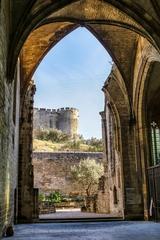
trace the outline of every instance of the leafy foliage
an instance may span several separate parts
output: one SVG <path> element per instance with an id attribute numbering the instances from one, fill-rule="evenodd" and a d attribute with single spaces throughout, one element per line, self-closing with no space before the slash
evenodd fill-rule
<path id="1" fill-rule="evenodd" d="M 81 148 L 81 141 L 77 140 L 72 140 L 74 141 L 69 141 L 64 145 L 64 149 L 75 150 L 80 150 Z"/>
<path id="2" fill-rule="evenodd" d="M 56 191 L 57 192 L 52 193 L 51 192 L 49 196 L 47 196 L 47 200 L 50 202 L 56 203 L 60 203 L 62 201 L 62 197 L 61 193 Z"/>
<path id="3" fill-rule="evenodd" d="M 104 169 L 103 164 L 98 163 L 93 159 L 88 158 L 87 160 L 81 160 L 79 164 L 80 165 L 74 166 L 71 169 L 71 177 L 73 181 L 78 182 L 78 183 L 81 187 L 83 191 L 84 188 L 87 196 L 92 196 L 90 195 L 95 194 L 98 186 L 99 178 L 103 175 L 104 171 Z"/>
<path id="4" fill-rule="evenodd" d="M 103 151 L 103 144 L 102 139 L 93 138 L 93 137 L 90 139 L 84 140 L 83 142 L 88 145 L 90 146 L 92 152 L 94 149 L 95 152 L 99 152 Z"/>
<path id="5" fill-rule="evenodd" d="M 39 200 L 40 202 L 44 202 L 46 200 L 45 195 L 44 193 L 39 193 Z"/>
<path id="6" fill-rule="evenodd" d="M 39 196 L 39 201 L 41 202 L 45 202 L 43 201 L 54 203 L 58 203 L 62 202 L 63 198 L 60 192 L 56 191 L 54 192 L 49 194 L 48 196 L 43 193 L 40 193 Z"/>
<path id="7" fill-rule="evenodd" d="M 54 191 L 56 192 L 53 192 L 48 195 L 44 193 L 39 193 L 39 202 L 47 202 L 54 203 L 69 202 L 73 201 L 77 202 L 81 202 L 85 200 L 84 199 L 83 196 L 75 195 L 67 195 L 62 193 L 58 191 Z"/>
<path id="8" fill-rule="evenodd" d="M 39 139 L 40 140 L 45 140 L 49 141 L 49 140 L 53 142 L 65 142 L 69 140 L 70 138 L 70 136 L 66 134 L 61 131 L 56 129 L 51 129 L 53 130 L 38 130 L 34 131 L 34 134 L 35 138 Z"/>

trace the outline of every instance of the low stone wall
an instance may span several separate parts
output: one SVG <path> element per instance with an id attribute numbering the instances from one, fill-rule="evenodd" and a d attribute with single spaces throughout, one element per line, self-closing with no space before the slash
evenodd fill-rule
<path id="1" fill-rule="evenodd" d="M 76 152 L 72 151 L 74 152 L 33 152 L 32 156 L 34 160 L 35 159 L 42 160 L 46 159 L 55 160 L 78 160 L 80 161 L 82 159 L 93 158 L 97 160 L 98 161 L 103 159 L 103 153 L 101 152 Z"/>
<path id="2" fill-rule="evenodd" d="M 53 203 L 45 202 L 43 202 L 39 204 L 39 214 L 51 214 L 56 212 L 55 204 Z"/>
<path id="3" fill-rule="evenodd" d="M 68 202 L 55 203 L 45 202 L 41 202 L 39 205 L 39 214 L 48 214 L 55 213 L 57 209 L 65 209 L 63 208 L 67 209 L 80 208 L 84 205 L 84 201 L 70 201 Z"/>
<path id="4" fill-rule="evenodd" d="M 98 152 L 34 152 L 33 155 L 34 177 L 34 187 L 39 188 L 40 192 L 43 192 L 47 194 L 51 192 L 58 191 L 68 195 L 71 194 L 77 194 L 77 196 L 80 192 L 78 184 L 74 184 L 71 180 L 70 175 L 71 167 L 75 165 L 78 165 L 81 159 L 94 158 L 97 162 L 102 163 L 103 161 L 103 153 Z"/>

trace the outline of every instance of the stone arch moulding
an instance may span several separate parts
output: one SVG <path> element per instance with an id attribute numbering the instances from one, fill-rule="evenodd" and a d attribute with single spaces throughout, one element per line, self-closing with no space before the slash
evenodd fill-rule
<path id="1" fill-rule="evenodd" d="M 147 45 L 142 51 L 143 60 L 140 64 L 139 71 L 137 77 L 134 100 L 134 108 L 136 116 L 137 122 L 136 130 L 137 134 L 136 136 L 137 148 L 137 155 L 140 160 L 142 175 L 143 194 L 144 210 L 144 217 L 147 221 L 149 218 L 149 209 L 148 202 L 149 198 L 148 191 L 148 179 L 146 171 L 147 167 L 149 167 L 149 158 L 150 154 L 148 136 L 148 128 L 146 112 L 147 108 L 146 96 L 149 84 L 150 77 L 152 76 L 152 71 L 151 71 L 154 64 L 159 63 L 160 63 L 160 55 L 156 52 L 155 51 L 152 46 Z"/>
<path id="2" fill-rule="evenodd" d="M 145 125 L 145 116 L 144 112 L 146 107 L 146 102 L 145 97 L 146 99 L 146 93 L 148 86 L 149 78 L 151 74 L 151 69 L 154 64 L 160 62 L 160 56 L 151 45 L 145 45 L 145 46 L 142 50 L 142 60 L 140 63 L 139 69 L 138 73 L 136 77 L 135 90 L 133 96 L 133 106 L 136 116 L 138 124 L 140 124 L 139 127 L 141 130 Z"/>
<path id="3" fill-rule="evenodd" d="M 37 56 L 37 60 L 35 56 L 35 63 L 32 68 L 29 74 L 27 71 L 27 77 L 23 75 L 23 90 L 24 92 L 27 90 L 29 82 L 37 68 L 41 62 L 50 50 L 60 41 L 66 36 L 72 32 L 72 31 L 76 30 L 79 26 L 74 24 L 66 23 L 66 27 L 63 28 L 63 25 L 62 27 L 62 31 L 60 27 L 56 32 L 55 30 L 54 35 L 51 30 L 51 33 L 49 35 L 48 42 L 46 46 L 44 46 L 44 49 L 40 52 L 38 58 Z M 33 31 L 26 41 L 26 42 L 25 42 L 20 54 L 22 60 L 22 64 L 24 63 L 23 60 L 23 55 L 25 55 L 25 50 L 27 53 L 27 41 L 28 41 L 31 35 L 31 38 L 33 33 L 34 34 L 34 31 Z M 38 29 L 34 30 L 37 31 L 38 31 Z M 52 38 L 55 36 L 55 39 Z M 29 43 L 28 45 L 30 45 L 30 41 Z M 45 25 L 41 26 L 44 27 Z M 31 55 L 34 56 L 34 54 Z M 34 35 L 33 36 L 34 39 Z M 32 38 L 31 39 L 32 42 Z M 26 51 L 25 49 L 26 47 Z"/>
<path id="4" fill-rule="evenodd" d="M 154 71 L 152 71 L 153 69 L 157 64 L 160 65 L 160 55 L 158 60 L 158 58 L 151 57 L 153 58 L 146 59 L 144 66 L 144 68 L 143 73 L 141 77 L 141 81 L 138 91 L 139 89 L 138 95 L 138 99 L 136 103 L 137 105 L 137 118 L 140 120 L 138 121 L 140 124 L 140 128 L 144 128 L 148 126 L 146 126 L 146 120 L 147 122 L 145 111 L 146 113 L 147 107 L 147 92 L 149 87 L 150 81 L 152 77 Z M 156 91 L 159 90 L 159 86 L 156 87 L 154 94 L 155 92 L 155 97 L 156 95 Z M 159 84 L 160 86 L 160 82 L 159 80 Z"/>
<path id="5" fill-rule="evenodd" d="M 29 35 L 38 25 L 39 24 L 52 13 L 55 13 L 62 9 L 64 9 L 69 6 L 70 7 L 71 6 L 72 8 L 72 4 L 77 3 L 82 4 L 78 2 L 80 1 L 67 1 L 65 0 L 61 1 L 55 1 L 45 6 L 43 6 L 39 5 L 38 11 L 34 9 L 34 4 L 30 6 L 29 7 L 27 11 L 25 12 L 29 14 L 25 14 L 26 18 L 22 18 L 15 32 L 14 37 L 12 43 L 10 43 L 9 57 L 9 61 L 7 65 L 8 73 L 8 79 L 12 80 L 14 72 L 16 62 L 21 49 L 25 41 Z M 102 1 L 103 4 L 107 4 L 114 8 L 130 20 L 135 19 L 135 20 L 134 24 L 137 25 L 136 21 L 140 22 L 137 17 L 138 15 L 135 17 L 136 14 L 130 6 L 127 6 L 127 2 L 126 4 L 125 2 L 126 8 L 124 8 L 124 2 L 123 4 L 118 1 L 119 2 L 112 0 L 109 1 Z M 146 21 L 145 24 L 145 28 L 141 27 L 141 31 L 140 29 L 141 34 L 146 36 L 154 44 L 155 44 L 154 40 L 152 38 L 147 32 L 148 28 L 146 27 L 149 25 Z M 129 24 L 124 25 L 122 21 L 118 22 L 114 21 L 113 22 L 109 20 L 111 24 L 115 25 L 118 24 L 122 24 L 123 27 L 131 28 Z M 80 19 L 81 24 L 85 24 L 83 23 L 87 22 L 87 18 L 83 19 Z M 103 24 L 101 23 L 103 22 L 99 21 L 99 24 Z M 132 26 L 132 30 L 134 31 L 133 26 Z M 103 17 L 102 19 L 98 19 L 103 21 Z M 37 3 L 38 6 L 38 0 L 35 4 Z M 139 31 L 138 28 L 137 31 Z M 139 23 L 138 24 L 140 27 Z"/>
<path id="6" fill-rule="evenodd" d="M 142 180 L 143 190 L 142 195 L 143 193 L 144 212 L 144 217 L 147 221 L 148 217 L 148 206 L 147 181 L 147 177 L 145 169 L 147 169 L 147 164 L 145 163 L 149 160 L 146 160 L 146 156 L 148 156 L 148 154 L 146 154 L 146 151 L 148 151 L 148 147 L 146 147 L 144 150 L 144 146 L 149 146 L 148 145 L 148 144 L 145 137 L 146 133 L 145 124 L 142 112 L 144 113 L 145 109 L 144 110 L 145 105 L 142 107 L 143 97 L 142 97 L 144 89 L 142 91 L 142 89 L 144 86 L 144 82 L 141 82 L 139 85 L 138 97 L 137 100 L 135 112 L 136 116 L 136 124 L 137 122 L 136 130 L 136 134 L 137 150 L 137 158 L 139 155 L 140 160 L 141 170 Z M 145 61 L 144 65 L 143 66 L 143 72 L 141 77 L 145 79 L 146 79 L 147 74 L 150 67 L 151 62 Z M 144 70 L 146 69 L 147 71 Z M 142 109 L 143 107 L 143 111 Z"/>
<path id="7" fill-rule="evenodd" d="M 40 63 L 50 50 L 52 48 L 67 35 L 69 34 L 80 26 L 81 25 L 77 25 L 67 22 L 64 24 L 69 24 L 65 27 L 63 28 L 57 31 L 57 33 L 55 30 L 55 40 L 53 37 L 49 37 L 48 44 L 49 45 L 46 45 L 40 54 L 37 59 L 35 57 L 35 63 L 29 73 L 27 71 L 27 76 L 23 76 L 23 89 L 27 89 L 28 85 L 28 84 L 34 73 Z M 107 46 L 103 40 L 100 36 L 92 27 L 92 26 L 87 25 L 83 26 L 101 43 L 104 48 L 110 55 L 113 60 L 116 64 L 122 76 L 123 74 L 123 70 L 122 70 L 120 65 L 115 56 L 111 48 L 112 47 Z M 23 63 L 23 55 L 28 55 L 28 59 L 30 59 L 29 54 L 29 49 L 30 47 L 33 51 L 32 40 L 33 39 L 34 41 L 34 33 L 35 31 L 35 38 L 36 36 L 36 32 L 37 30 L 38 33 L 39 29 L 38 27 L 37 29 L 31 33 L 31 34 L 26 41 L 22 49 L 21 53 L 22 65 Z M 42 25 L 40 28 L 46 27 L 50 25 L 48 24 L 46 25 Z M 34 56 L 34 53 L 32 53 L 32 56 Z M 122 79 L 124 79 L 124 75 L 123 77 Z M 53 23 L 49 24 L 52 25 L 52 24 Z M 37 42 L 39 41 L 40 43 L 39 39 Z M 53 43 L 52 41 L 53 39 Z M 28 46 L 28 50 L 27 48 Z"/>
<path id="8" fill-rule="evenodd" d="M 34 30 L 27 39 L 23 47 L 21 52 L 22 60 L 22 65 L 25 65 L 23 61 L 23 55 L 25 56 L 24 58 L 26 62 L 30 69 L 28 74 L 28 70 L 26 70 L 26 75 L 24 71 L 23 81 L 24 79 L 23 85 L 23 89 L 27 89 L 27 85 L 31 78 L 34 72 L 42 60 L 51 48 L 55 46 L 60 40 L 80 26 L 76 24 L 76 25 L 69 22 L 59 23 L 52 23 L 44 25 Z M 112 44 L 111 40 L 108 45 L 96 30 L 92 28 L 92 25 L 87 25 L 86 23 L 85 27 L 96 38 L 102 45 L 110 55 L 116 64 L 123 77 L 123 79 L 125 79 L 125 75 L 123 72 L 123 66 L 121 69 L 120 61 L 115 54 L 116 52 L 115 47 L 113 51 L 112 48 Z M 122 27 L 122 31 L 125 31 L 124 38 L 126 38 L 126 34 L 132 33 L 131 32 L 131 31 L 123 28 Z M 136 34 L 132 34 L 131 39 L 133 43 L 136 39 Z M 38 45 L 39 47 L 40 55 L 36 56 L 37 57 L 34 56 L 36 51 L 37 51 Z M 44 38 L 43 34 L 44 36 L 43 28 L 47 35 L 48 34 L 49 38 Z M 112 34 L 112 28 L 109 24 L 110 29 L 110 33 L 108 34 Z M 131 43 L 131 47 L 132 49 L 135 45 Z M 121 29 L 120 27 L 114 26 L 113 27 L 114 28 L 116 28 Z M 117 42 L 113 45 L 118 46 Z M 50 28 L 51 25 L 51 30 L 45 30 Z M 25 66 L 23 66 L 23 70 L 25 70 Z M 58 25 L 58 28 L 53 28 Z M 54 32 L 53 34 L 52 32 L 52 27 Z M 42 45 L 41 42 L 41 36 L 42 38 Z M 32 49 L 32 54 L 30 54 L 30 53 Z M 121 56 L 120 52 L 118 56 Z M 117 29 L 113 29 L 115 32 L 116 30 Z M 46 44 L 47 40 L 49 42 Z M 30 67 L 31 63 L 33 65 Z M 131 65 L 130 66 L 128 65 L 129 69 Z M 116 38 L 115 41 L 117 41 Z M 126 84 L 125 81 L 124 84 Z M 40 32 L 41 34 L 38 33 Z M 129 60 L 128 63 L 129 65 Z"/>

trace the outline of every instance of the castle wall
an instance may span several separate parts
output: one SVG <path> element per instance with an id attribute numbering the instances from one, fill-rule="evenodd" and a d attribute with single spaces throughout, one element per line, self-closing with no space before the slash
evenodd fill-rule
<path id="1" fill-rule="evenodd" d="M 73 136 L 78 134 L 78 110 L 74 108 L 61 108 L 56 110 L 54 109 L 47 109 L 43 108 L 37 109 L 39 108 L 34 108 L 34 124 L 33 122 L 34 129 L 56 129 L 60 130 L 65 133 L 70 135 Z"/>
<path id="2" fill-rule="evenodd" d="M 50 128 L 57 129 L 58 129 L 58 113 L 56 111 L 52 110 L 52 112 L 49 117 L 50 124 Z"/>
<path id="3" fill-rule="evenodd" d="M 50 120 L 49 122 L 50 116 L 50 111 L 46 111 L 48 110 L 44 108 L 36 109 L 38 108 L 34 109 L 34 128 L 37 129 L 46 129 L 50 128 Z"/>
<path id="4" fill-rule="evenodd" d="M 34 177 L 34 186 L 35 188 L 39 188 L 40 192 L 44 192 L 47 193 L 52 192 L 58 190 L 66 194 L 75 193 L 79 192 L 79 185 L 73 183 L 70 178 L 70 171 L 72 166 L 77 165 L 79 164 L 80 160 L 90 158 L 94 158 L 97 162 L 102 163 L 103 161 L 103 153 L 99 153 L 77 152 L 48 152 L 50 153 L 44 152 L 34 152 L 33 155 Z"/>

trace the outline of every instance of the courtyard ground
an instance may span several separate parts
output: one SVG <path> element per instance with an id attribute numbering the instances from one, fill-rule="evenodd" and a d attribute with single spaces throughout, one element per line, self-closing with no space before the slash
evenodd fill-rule
<path id="1" fill-rule="evenodd" d="M 115 222 L 107 222 L 73 223 L 53 223 L 31 224 L 27 224 L 19 225 L 15 226 L 15 236 L 8 239 L 12 240 L 160 240 L 160 223 L 149 222 L 131 221 L 117 221 Z"/>
<path id="2" fill-rule="evenodd" d="M 60 209 L 56 210 L 56 213 L 48 214 L 44 214 L 39 216 L 40 220 L 51 219 L 83 219 L 90 218 L 88 219 L 103 218 L 113 218 L 116 216 L 112 215 L 112 216 L 109 214 L 100 214 L 96 213 L 80 212 L 82 211 L 78 208 L 70 208 L 68 209 Z"/>

